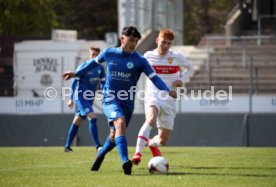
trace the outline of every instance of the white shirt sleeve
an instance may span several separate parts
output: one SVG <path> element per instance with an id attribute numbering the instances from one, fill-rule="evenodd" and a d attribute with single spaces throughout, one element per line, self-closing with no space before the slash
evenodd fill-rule
<path id="1" fill-rule="evenodd" d="M 182 80 L 180 81 L 184 82 L 191 76 L 193 72 L 193 68 L 191 63 L 185 56 L 180 53 L 178 53 L 177 57 L 177 61 L 179 65 L 180 69 L 180 73 L 179 80 Z"/>

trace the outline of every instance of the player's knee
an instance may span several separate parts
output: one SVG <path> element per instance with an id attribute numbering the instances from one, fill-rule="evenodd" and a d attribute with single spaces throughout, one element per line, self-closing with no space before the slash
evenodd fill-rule
<path id="1" fill-rule="evenodd" d="M 92 112 L 91 111 L 88 115 L 89 120 L 90 119 L 92 119 L 96 118 L 95 114 Z"/>
<path id="2" fill-rule="evenodd" d="M 125 134 L 126 126 L 124 119 L 118 119 L 114 125 L 115 127 L 115 136 L 118 135 L 116 136 L 120 135 L 124 135 Z"/>
<path id="3" fill-rule="evenodd" d="M 115 140 L 115 136 L 111 136 L 110 134 L 110 138 L 111 142 L 113 142 L 114 144 Z"/>
<path id="4" fill-rule="evenodd" d="M 115 131 L 112 131 L 111 129 L 110 134 L 109 136 L 112 143 L 113 142 L 115 141 Z"/>
<path id="5" fill-rule="evenodd" d="M 78 116 L 76 116 L 73 121 L 73 123 L 79 127 L 81 126 L 83 121 L 82 118 L 81 118 Z"/>
<path id="6" fill-rule="evenodd" d="M 116 132 L 115 136 L 124 136 L 125 134 L 125 129 L 123 128 L 119 128 L 115 130 L 117 131 Z"/>
<path id="7" fill-rule="evenodd" d="M 153 117 L 148 117 L 150 118 L 146 119 L 146 123 L 150 125 L 151 126 L 152 126 L 156 123 L 156 119 Z"/>

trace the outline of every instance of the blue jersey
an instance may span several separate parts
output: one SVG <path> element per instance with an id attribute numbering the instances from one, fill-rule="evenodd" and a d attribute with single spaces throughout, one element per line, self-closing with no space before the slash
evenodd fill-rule
<path id="1" fill-rule="evenodd" d="M 146 59 L 135 51 L 130 54 L 126 53 L 120 48 L 107 48 L 101 52 L 101 54 L 94 59 L 87 61 L 85 65 L 76 70 L 75 75 L 80 76 L 84 74 L 92 68 L 96 66 L 95 64 L 99 63 L 106 62 L 107 66 L 107 72 L 106 83 L 103 89 L 103 101 L 106 102 L 117 100 L 119 99 L 120 102 L 127 103 L 130 107 L 134 108 L 134 95 L 132 98 L 131 95 L 136 93 L 131 93 L 132 87 L 137 85 L 137 83 L 142 72 L 144 72 L 154 83 L 160 90 L 165 90 L 169 91 L 168 87 L 164 83 L 157 75 Z M 126 94 L 127 92 L 128 96 L 122 96 L 122 94 Z M 118 98 L 119 94 L 123 97 Z M 127 91 L 123 93 L 122 91 Z"/>
<path id="2" fill-rule="evenodd" d="M 95 96 L 96 92 L 97 84 L 99 81 L 102 89 L 105 82 L 105 73 L 104 69 L 102 65 L 98 64 L 96 67 L 88 71 L 79 77 L 74 79 L 71 86 L 72 91 L 70 96 L 70 100 L 74 98 L 77 106 L 77 115 L 85 118 L 88 113 L 93 112 L 93 110 L 92 106 Z M 86 63 L 82 63 L 77 69 L 82 68 L 85 64 Z"/>
<path id="3" fill-rule="evenodd" d="M 107 66 L 107 71 L 106 82 L 103 89 L 103 111 L 108 119 L 110 123 L 111 128 L 114 128 L 113 121 L 121 117 L 125 117 L 127 127 L 131 119 L 134 108 L 134 99 L 135 91 L 134 87 L 136 86 L 140 76 L 143 71 L 147 76 L 153 82 L 155 86 L 161 90 L 169 91 L 169 89 L 166 85 L 158 76 L 150 65 L 146 59 L 136 52 L 130 54 L 126 53 L 120 48 L 107 48 L 97 57 L 86 62 L 84 66 L 81 67 L 75 72 L 76 76 L 80 77 L 91 69 L 97 66 L 98 63 L 106 62 Z"/>

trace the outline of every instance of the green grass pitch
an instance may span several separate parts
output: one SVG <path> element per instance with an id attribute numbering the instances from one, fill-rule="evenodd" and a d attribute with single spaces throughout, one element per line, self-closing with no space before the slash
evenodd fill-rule
<path id="1" fill-rule="evenodd" d="M 37 186 L 41 187 L 46 186 L 78 186 L 107 187 L 111 186 L 146 187 L 151 186 L 155 187 L 182 186 L 236 186 L 247 186 L 251 187 L 256 186 L 276 186 L 276 148 L 216 147 L 164 147 L 160 148 L 163 155 L 169 162 L 170 169 L 168 175 L 151 175 L 147 169 L 147 163 L 151 157 L 149 150 L 145 148 L 143 154 L 142 161 L 138 167 L 134 166 L 131 176 L 125 176 L 122 171 L 120 158 L 116 148 L 106 156 L 101 168 L 98 172 L 90 172 L 90 166 L 96 155 L 95 147 L 73 147 L 74 152 L 70 153 L 64 153 L 62 147 L 2 147 L 0 150 L 0 187 L 19 186 Z M 131 157 L 134 152 L 134 147 L 129 147 L 129 156 Z"/>

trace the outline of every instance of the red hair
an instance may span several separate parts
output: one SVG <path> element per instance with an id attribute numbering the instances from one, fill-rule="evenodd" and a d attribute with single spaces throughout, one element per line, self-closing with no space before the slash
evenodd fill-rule
<path id="1" fill-rule="evenodd" d="M 172 30 L 168 29 L 164 29 L 160 30 L 158 37 L 161 38 L 167 39 L 170 40 L 174 40 L 174 32 Z"/>

